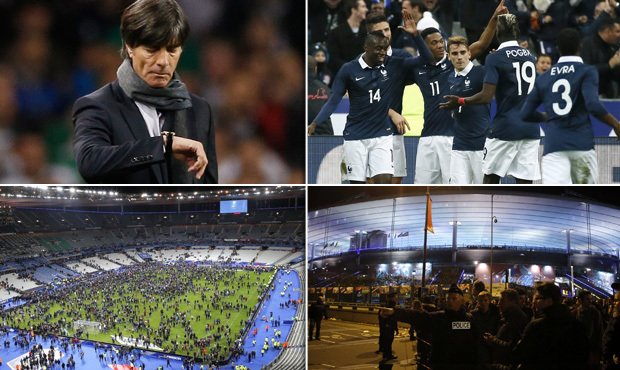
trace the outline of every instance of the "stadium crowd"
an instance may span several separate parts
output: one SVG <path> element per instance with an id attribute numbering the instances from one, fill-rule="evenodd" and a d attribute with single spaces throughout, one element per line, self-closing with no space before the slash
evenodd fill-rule
<path id="1" fill-rule="evenodd" d="M 411 35 L 398 27 L 403 25 L 402 10 L 410 11 L 415 21 L 420 23 L 419 28 L 432 27 L 439 28 L 446 40 L 451 36 L 461 34 L 471 43 L 478 40 L 499 2 L 494 0 L 310 0 L 308 30 L 309 54 L 316 61 L 318 78 L 330 86 L 335 75 L 342 65 L 363 53 L 363 43 L 367 30 L 365 19 L 378 13 L 386 15 L 393 36 L 391 46 L 417 54 Z M 614 0 L 556 0 L 546 1 L 506 0 L 505 5 L 509 12 L 517 16 L 520 32 L 519 43 L 536 55 L 551 55 L 551 63 L 557 62 L 558 56 L 555 42 L 559 31 L 566 27 L 573 27 L 579 31 L 587 48 L 583 54 L 585 63 L 595 65 L 599 73 L 601 84 L 599 93 L 606 98 L 620 98 L 619 82 L 620 76 L 620 55 L 616 53 L 620 47 L 620 24 L 618 2 Z M 493 43 L 487 52 L 476 58 L 482 64 L 488 51 L 497 47 L 498 43 Z M 547 62 L 538 72 L 545 72 L 551 65 Z"/>
<path id="2" fill-rule="evenodd" d="M 259 293 L 261 297 L 270 294 L 266 287 L 272 268 L 260 267 L 248 267 L 241 271 L 225 267 L 148 263 L 119 270 L 79 276 L 59 287 L 29 292 L 22 297 L 30 301 L 28 305 L 0 313 L 3 326 L 25 330 L 26 335 L 63 336 L 109 342 L 125 347 L 136 346 L 181 354 L 208 364 L 214 364 L 243 355 L 242 338 L 252 330 L 250 319 L 259 305 L 247 303 L 251 297 Z M 279 317 L 271 317 L 267 324 L 273 326 L 280 321 Z M 96 327 L 80 324 L 81 320 L 92 322 Z M 100 359 L 108 361 L 107 353 Z"/>
<path id="3" fill-rule="evenodd" d="M 190 91 L 206 98 L 214 109 L 220 183 L 304 183 L 304 163 L 303 128 L 296 124 L 304 117 L 303 92 L 303 22 L 290 22 L 290 18 L 302 20 L 303 3 L 278 0 L 242 1 L 202 0 L 179 0 L 190 22 L 190 39 L 186 45 L 178 70 Z M 116 71 L 122 61 L 119 52 L 121 45 L 119 26 L 120 13 L 132 0 L 96 0 L 59 1 L 0 1 L 0 154 L 6 159 L 0 167 L 0 183 L 81 183 L 73 158 L 71 108 L 76 99 L 116 79 Z"/>
<path id="4" fill-rule="evenodd" d="M 499 302 L 492 298 L 482 282 L 475 282 L 470 294 L 453 284 L 444 296 L 433 299 L 429 296 L 425 297 L 424 303 L 414 299 L 411 309 L 396 307 L 396 297 L 391 295 L 379 314 L 380 334 L 378 353 L 383 352 L 384 362 L 396 359 L 392 352 L 392 344 L 397 321 L 410 323 L 412 339 L 417 339 L 417 359 L 420 364 L 435 370 L 448 369 L 496 369 L 500 370 L 521 369 L 547 369 L 611 370 L 620 368 L 620 291 L 615 293 L 615 300 L 595 300 L 589 291 L 580 291 L 575 299 L 563 298 L 559 287 L 549 282 L 536 284 L 533 297 L 529 302 L 525 291 L 510 288 L 501 291 Z"/>

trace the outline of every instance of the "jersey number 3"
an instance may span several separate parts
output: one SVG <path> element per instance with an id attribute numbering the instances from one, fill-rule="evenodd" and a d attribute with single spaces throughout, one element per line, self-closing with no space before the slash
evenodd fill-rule
<path id="1" fill-rule="evenodd" d="M 377 102 L 381 100 L 380 89 L 377 89 L 373 94 L 373 90 L 369 90 L 368 92 L 369 92 L 370 103 L 371 105 L 374 101 L 378 101 Z"/>
<path id="2" fill-rule="evenodd" d="M 553 103 L 552 108 L 555 114 L 562 116 L 567 115 L 571 111 L 572 107 L 572 101 L 570 95 L 571 87 L 569 82 L 565 79 L 556 80 L 552 86 L 552 92 L 554 93 L 558 92 L 561 87 L 562 89 L 561 94 L 561 98 L 565 103 L 564 108 L 560 108 L 560 103 Z"/>
<path id="3" fill-rule="evenodd" d="M 534 64 L 530 61 L 525 61 L 522 65 L 518 62 L 511 63 L 515 70 L 518 90 L 518 95 L 523 95 L 522 85 L 524 81 L 528 83 L 528 89 L 526 95 L 530 93 L 534 86 L 536 73 Z"/>

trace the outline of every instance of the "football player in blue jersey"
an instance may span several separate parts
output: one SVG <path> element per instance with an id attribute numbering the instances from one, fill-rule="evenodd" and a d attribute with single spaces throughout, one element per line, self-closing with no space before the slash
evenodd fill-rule
<path id="1" fill-rule="evenodd" d="M 368 177 L 373 183 L 382 184 L 390 183 L 393 172 L 393 141 L 392 137 L 393 127 L 389 116 L 394 94 L 402 83 L 405 72 L 424 62 L 414 58 L 387 57 L 388 40 L 381 31 L 369 33 L 365 43 L 365 52 L 358 58 L 345 64 L 338 73 L 332 86 L 332 95 L 308 128 L 309 134 L 318 122 L 331 115 L 346 92 L 348 92 L 350 104 L 349 113 L 343 134 L 344 141 L 343 150 L 343 161 L 347 179 L 352 183 L 365 183 Z M 409 19 L 405 28 L 406 32 L 417 33 L 414 22 Z M 401 134 L 405 130 L 403 122 L 396 122 L 396 128 Z M 423 49 L 424 43 L 418 34 L 414 40 Z"/>
<path id="2" fill-rule="evenodd" d="M 490 121 L 489 105 L 481 105 L 460 106 L 452 112 L 455 122 L 453 143 L 450 164 L 450 184 L 482 184 L 483 178 L 482 165 L 484 145 Z M 454 73 L 449 76 L 450 94 L 462 96 L 470 96 L 482 90 L 485 72 L 484 66 L 476 65 L 471 61 L 471 56 L 466 38 L 462 36 L 453 36 L 448 39 L 448 56 L 454 68 Z"/>
<path id="3" fill-rule="evenodd" d="M 528 50 L 520 47 L 517 41 L 519 34 L 518 20 L 514 14 L 501 14 L 498 18 L 496 35 L 500 44 L 497 50 L 487 56 L 485 64 L 486 73 L 482 90 L 473 96 L 465 97 L 450 95 L 443 97 L 448 101 L 439 105 L 444 109 L 456 109 L 459 105 L 488 104 L 495 95 L 497 104 L 497 112 L 491 123 L 491 127 L 485 145 L 483 162 L 484 184 L 498 184 L 502 177 L 509 175 L 514 177 L 517 183 L 530 183 L 541 178 L 538 157 L 540 129 L 537 125 L 525 122 L 520 117 L 520 111 L 528 94 L 532 91 L 536 77 L 535 59 Z"/>
<path id="4" fill-rule="evenodd" d="M 448 77 L 454 74 L 454 70 L 445 50 L 445 41 L 439 30 L 431 27 L 421 31 L 421 35 L 434 57 L 434 62 L 416 69 L 411 77 L 419 87 L 424 99 L 424 124 L 417 148 L 414 183 L 449 183 L 450 171 L 450 161 L 452 149 L 454 132 L 454 121 L 450 111 L 441 110 L 439 106 L 445 94 L 449 92 Z M 501 0 L 479 40 L 470 45 L 471 58 L 476 58 L 487 50 L 493 38 L 497 23 L 497 16 L 508 11 Z"/>
<path id="5" fill-rule="evenodd" d="M 620 137 L 620 125 L 617 119 L 605 110 L 598 97 L 598 73 L 594 66 L 584 64 L 580 55 L 580 34 L 576 29 L 566 28 L 559 32 L 557 43 L 560 55 L 558 62 L 536 80 L 533 91 L 529 94 L 521 112 L 522 117 L 529 121 L 540 121 L 545 120 L 549 123 L 545 132 L 542 165 L 542 183 L 547 184 L 589 184 L 596 183 L 598 179 L 597 157 L 594 149 L 593 130 L 589 115 L 593 115 L 603 122 L 612 127 L 617 136 Z M 542 102 L 545 114 L 535 110 Z"/>
<path id="6" fill-rule="evenodd" d="M 402 183 L 402 179 L 407 175 L 406 160 L 406 154 L 403 135 L 406 129 L 410 128 L 408 123 L 402 115 L 402 99 L 405 86 L 414 82 L 403 79 L 401 84 L 394 93 L 394 101 L 391 105 L 393 112 L 390 112 L 390 117 L 394 125 L 393 140 L 393 154 L 394 174 L 392 178 L 392 184 L 398 184 Z M 383 13 L 372 13 L 366 17 L 366 26 L 368 32 L 382 32 L 385 37 L 392 41 L 392 35 L 389 23 L 386 17 Z M 406 58 L 413 56 L 403 49 L 397 49 L 390 46 L 387 51 L 388 56 L 392 56 Z M 413 15 L 403 10 L 403 17 L 404 21 L 413 20 Z M 430 59 L 430 53 L 424 47 L 424 50 L 420 50 L 422 55 L 425 51 Z M 411 30 L 403 29 L 410 34 Z M 398 127 L 402 127 L 399 131 Z"/>

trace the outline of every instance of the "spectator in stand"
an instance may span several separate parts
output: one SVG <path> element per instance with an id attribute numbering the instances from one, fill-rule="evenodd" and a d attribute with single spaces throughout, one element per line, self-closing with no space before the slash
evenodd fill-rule
<path id="1" fill-rule="evenodd" d="M 319 42 L 325 42 L 330 32 L 338 26 L 346 21 L 346 17 L 344 13 L 343 0 L 309 0 L 308 5 L 308 11 L 310 15 L 308 19 L 308 36 L 310 44 L 313 44 Z"/>
<path id="2" fill-rule="evenodd" d="M 570 10 L 567 3 L 563 1 L 547 1 L 543 2 L 534 2 L 534 8 L 531 13 L 531 29 L 533 32 L 533 36 L 538 54 L 547 54 L 551 56 L 554 61 L 558 58 L 555 41 L 560 30 L 566 27 L 569 19 L 568 15 Z"/>
<path id="3" fill-rule="evenodd" d="M 459 15 L 461 26 L 465 29 L 467 40 L 471 41 L 479 39 L 483 32 L 487 21 L 494 12 L 499 2 L 496 0 L 462 0 L 459 9 Z M 483 63 L 487 53 L 483 53 L 476 58 L 478 61 Z"/>
<path id="4" fill-rule="evenodd" d="M 599 94 L 604 98 L 616 98 L 620 97 L 618 85 L 620 78 L 620 54 L 618 44 L 620 40 L 620 20 L 616 20 L 608 18 L 601 22 L 596 33 L 592 37 L 584 39 L 582 43 L 582 55 L 584 62 L 595 66 L 598 72 L 599 78 Z M 605 14 L 599 17 L 607 17 Z"/>
<path id="5" fill-rule="evenodd" d="M 428 11 L 432 13 L 433 17 L 439 24 L 441 30 L 447 35 L 452 35 L 452 26 L 455 19 L 455 14 L 457 6 L 459 2 L 452 0 L 424 0 L 424 4 Z M 484 21 L 483 24 L 487 24 Z"/>
<path id="6" fill-rule="evenodd" d="M 407 51 L 411 51 L 415 50 L 415 44 L 412 35 L 397 27 L 392 30 L 393 37 L 392 38 L 392 47 L 395 48 L 406 49 Z M 424 12 L 426 11 L 426 8 L 420 0 L 403 0 L 402 5 L 402 10 L 412 15 L 413 20 L 417 24 L 422 17 Z M 403 25 L 402 17 L 399 15 L 400 22 L 399 26 Z"/>
<path id="7" fill-rule="evenodd" d="M 545 54 L 541 54 L 537 56 L 536 63 L 536 73 L 540 75 L 544 73 L 551 67 L 552 63 L 552 59 L 550 55 Z"/>
<path id="8" fill-rule="evenodd" d="M 315 58 L 310 56 L 307 61 L 308 65 L 308 117 L 316 117 L 316 116 L 329 97 L 330 91 L 328 86 L 317 78 L 316 71 L 317 70 Z M 317 122 L 313 135 L 334 135 L 331 118 L 329 118 L 322 122 Z"/>
<path id="9" fill-rule="evenodd" d="M 334 75 L 328 67 L 328 62 L 329 58 L 327 48 L 321 43 L 314 43 L 310 49 L 310 53 L 316 66 L 316 70 L 315 77 L 320 81 L 329 86 L 333 80 Z"/>
<path id="10" fill-rule="evenodd" d="M 344 22 L 330 32 L 327 39 L 327 48 L 330 55 L 329 68 L 336 74 L 343 64 L 353 59 L 364 51 L 364 42 L 366 34 L 365 26 L 363 22 L 368 12 L 367 6 L 364 0 L 345 0 L 344 9 L 347 16 L 346 22 Z"/>

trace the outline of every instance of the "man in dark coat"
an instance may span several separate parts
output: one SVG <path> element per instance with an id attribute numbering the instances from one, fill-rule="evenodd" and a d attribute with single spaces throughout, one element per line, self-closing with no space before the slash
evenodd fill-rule
<path id="1" fill-rule="evenodd" d="M 321 298 L 318 298 L 316 302 L 311 305 L 308 311 L 309 321 L 310 321 L 309 340 L 312 340 L 314 329 L 316 326 L 316 332 L 314 337 L 316 340 L 320 340 L 320 330 L 321 322 L 323 318 L 328 319 L 327 309 L 323 302 Z"/>
<path id="2" fill-rule="evenodd" d="M 513 351 L 514 365 L 519 365 L 521 370 L 582 370 L 588 368 L 589 351 L 589 345 L 585 330 L 582 324 L 573 317 L 567 307 L 561 303 L 561 293 L 560 288 L 552 283 L 548 282 L 537 287 L 534 297 L 534 303 L 538 311 L 542 312 L 542 317 L 532 320 L 525 329 L 522 338 L 518 343 Z"/>

